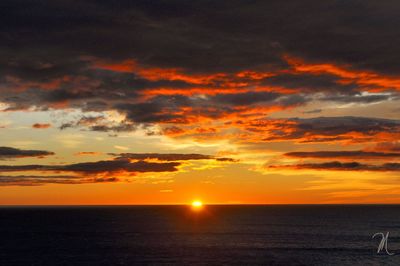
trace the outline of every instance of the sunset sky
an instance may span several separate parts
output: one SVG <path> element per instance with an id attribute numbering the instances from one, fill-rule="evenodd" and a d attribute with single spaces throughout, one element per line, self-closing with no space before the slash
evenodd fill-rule
<path id="1" fill-rule="evenodd" d="M 0 4 L 0 204 L 172 204 L 189 203 L 196 199 L 211 204 L 364 203 L 400 203 L 400 6 L 397 1 L 183 1 L 88 1 L 53 1 L 49 0 L 33 1 L 4 0 Z"/>

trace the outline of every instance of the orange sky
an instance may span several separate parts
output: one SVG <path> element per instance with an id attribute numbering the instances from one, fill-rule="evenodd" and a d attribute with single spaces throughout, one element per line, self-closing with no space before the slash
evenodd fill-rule
<path id="1" fill-rule="evenodd" d="M 186 204 L 197 198 L 211 204 L 400 203 L 398 187 L 400 168 L 400 97 L 399 40 L 397 26 L 397 6 L 361 2 L 354 6 L 331 2 L 328 13 L 323 3 L 285 5 L 274 1 L 230 4 L 223 1 L 214 5 L 169 3 L 169 8 L 157 2 L 147 5 L 136 2 L 109 7 L 106 3 L 82 2 L 71 4 L 49 3 L 28 8 L 29 12 L 10 8 L 10 15 L 2 17 L 5 28 L 0 65 L 0 205 L 77 204 Z"/>

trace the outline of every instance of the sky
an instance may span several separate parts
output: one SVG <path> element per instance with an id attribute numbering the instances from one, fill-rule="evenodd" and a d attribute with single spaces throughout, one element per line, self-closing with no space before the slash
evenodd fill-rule
<path id="1" fill-rule="evenodd" d="M 400 3 L 396 1 L 345 0 L 339 1 L 235 1 L 87 0 L 34 1 L 2 0 L 0 6 L 0 205 L 139 204 L 185 204 L 197 199 L 209 204 L 309 204 L 344 203 L 400 203 L 400 16 Z"/>

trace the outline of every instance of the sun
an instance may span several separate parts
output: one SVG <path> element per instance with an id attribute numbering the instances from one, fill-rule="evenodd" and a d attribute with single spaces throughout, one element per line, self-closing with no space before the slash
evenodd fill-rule
<path id="1" fill-rule="evenodd" d="M 196 201 L 193 201 L 191 205 L 193 210 L 201 210 L 203 208 L 203 204 L 202 201 L 198 200 L 194 200 Z"/>

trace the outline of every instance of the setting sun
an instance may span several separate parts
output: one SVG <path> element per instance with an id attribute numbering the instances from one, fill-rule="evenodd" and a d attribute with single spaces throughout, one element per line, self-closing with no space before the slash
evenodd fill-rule
<path id="1" fill-rule="evenodd" d="M 193 210 L 199 210 L 203 208 L 203 203 L 201 201 L 197 200 L 196 200 L 194 201 L 193 201 L 191 205 Z"/>

